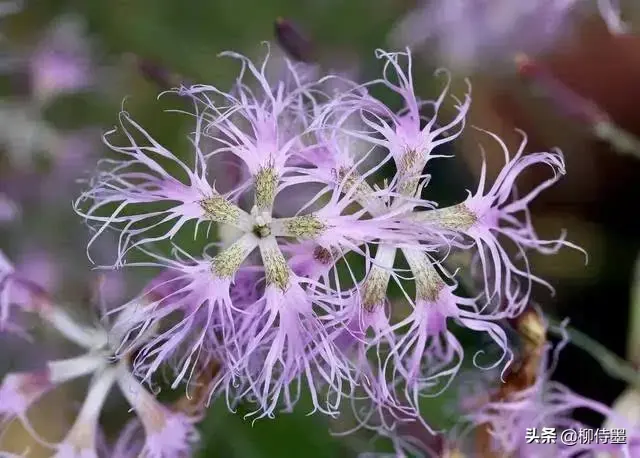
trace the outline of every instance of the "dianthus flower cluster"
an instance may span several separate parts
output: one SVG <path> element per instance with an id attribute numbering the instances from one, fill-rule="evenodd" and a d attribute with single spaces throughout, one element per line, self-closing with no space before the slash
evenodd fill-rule
<path id="1" fill-rule="evenodd" d="M 486 134 L 504 154 L 504 167 L 491 181 L 483 168 L 476 188 L 460 203 L 445 208 L 427 199 L 429 178 L 424 171 L 432 160 L 447 160 L 439 148 L 462 134 L 471 100 L 469 84 L 460 98 L 451 94 L 451 77 L 443 71 L 445 86 L 436 100 L 420 100 L 415 93 L 410 52 L 389 53 L 379 50 L 376 55 L 384 64 L 382 78 L 362 84 L 331 76 L 319 78 L 304 65 L 287 63 L 286 74 L 275 81 L 268 76 L 268 56 L 259 64 L 232 52 L 223 55 L 238 60 L 241 69 L 230 91 L 211 85 L 182 86 L 170 92 L 194 108 L 187 112 L 194 125 L 188 149 L 171 152 L 123 110 L 119 127 L 104 137 L 115 155 L 102 161 L 74 208 L 94 231 L 88 248 L 107 231 L 119 233 L 113 268 L 163 268 L 141 295 L 104 313 L 104 328 L 88 331 L 51 304 L 46 295 L 15 275 L 8 262 L 3 263 L 0 303 L 0 322 L 9 329 L 15 311 L 32 311 L 42 315 L 66 336 L 87 349 L 88 354 L 65 362 L 50 362 L 46 374 L 6 376 L 1 393 L 13 402 L 1 404 L 8 414 L 17 417 L 49 387 L 83 374 L 94 374 L 85 406 L 59 452 L 71 444 L 77 450 L 94 450 L 95 424 L 108 389 L 117 382 L 139 415 L 147 437 L 144 456 L 180 456 L 195 437 L 192 418 L 162 407 L 142 385 L 169 371 L 171 387 L 181 388 L 215 366 L 208 397 L 224 397 L 232 410 L 241 402 L 252 405 L 251 418 L 273 417 L 279 411 L 291 411 L 303 392 L 310 393 L 314 411 L 337 417 L 344 405 L 354 405 L 359 426 L 391 431 L 398 420 L 421 420 L 420 398 L 441 393 L 460 370 L 464 348 L 450 328 L 453 323 L 490 338 L 499 350 L 499 358 L 483 366 L 477 353 L 472 360 L 480 368 L 508 366 L 513 354 L 500 321 L 520 314 L 529 300 L 533 283 L 547 284 L 529 270 L 528 252 L 554 253 L 568 241 L 541 239 L 533 229 L 528 205 L 566 172 L 560 151 L 525 153 L 525 137 L 514 153 L 495 135 Z M 458 266 L 451 264 L 452 252 L 472 252 L 481 294 L 470 295 L 458 286 Z M 523 195 L 515 194 L 515 181 L 526 168 L 545 165 L 550 177 Z M 386 88 L 403 102 L 398 110 L 374 96 L 372 89 Z M 234 239 L 224 244 L 213 235 L 223 226 L 234 228 Z M 390 300 L 389 288 L 394 283 L 402 293 L 400 299 Z M 216 184 L 222 181 L 233 183 L 224 189 Z"/>

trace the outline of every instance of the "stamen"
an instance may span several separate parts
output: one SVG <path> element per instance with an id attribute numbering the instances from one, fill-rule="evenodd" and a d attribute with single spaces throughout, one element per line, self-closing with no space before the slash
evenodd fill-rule
<path id="1" fill-rule="evenodd" d="M 273 205 L 279 180 L 279 177 L 274 167 L 264 167 L 258 171 L 255 177 L 255 205 L 261 210 L 266 210 L 270 211 Z"/>
<path id="2" fill-rule="evenodd" d="M 463 202 L 456 205 L 440 209 L 417 212 L 411 217 L 416 221 L 431 223 L 443 229 L 465 232 L 478 221 L 477 217 Z"/>
<path id="3" fill-rule="evenodd" d="M 416 295 L 416 300 L 423 300 L 428 303 L 435 302 L 446 284 L 442 279 L 440 275 L 433 265 L 428 256 L 421 252 L 414 250 L 404 249 L 403 253 L 415 277 Z"/>
<path id="4" fill-rule="evenodd" d="M 216 222 L 236 226 L 240 224 L 241 217 L 244 212 L 238 207 L 220 195 L 214 195 L 214 196 L 204 199 L 199 203 L 205 212 L 207 217 Z"/>
<path id="5" fill-rule="evenodd" d="M 249 233 L 244 235 L 237 241 L 213 258 L 211 265 L 212 271 L 215 276 L 222 278 L 229 278 L 233 276 L 246 258 L 257 245 L 258 241 L 254 234 Z"/>
<path id="6" fill-rule="evenodd" d="M 274 234 L 279 236 L 294 237 L 300 239 L 315 239 L 323 233 L 327 227 L 318 217 L 312 214 L 307 214 L 309 215 L 298 216 L 290 218 L 285 218 L 274 221 L 273 230 Z"/>
<path id="7" fill-rule="evenodd" d="M 380 245 L 374 261 L 375 265 L 372 267 L 364 284 L 364 290 L 362 294 L 362 307 L 369 312 L 373 311 L 376 307 L 383 303 L 387 296 L 386 292 L 395 258 L 396 248 L 386 245 Z"/>
<path id="8" fill-rule="evenodd" d="M 271 236 L 261 240 L 259 244 L 263 261 L 267 286 L 271 285 L 275 285 L 283 291 L 287 289 L 289 285 L 289 281 L 291 272 L 284 256 L 278 246 L 275 237 Z"/>

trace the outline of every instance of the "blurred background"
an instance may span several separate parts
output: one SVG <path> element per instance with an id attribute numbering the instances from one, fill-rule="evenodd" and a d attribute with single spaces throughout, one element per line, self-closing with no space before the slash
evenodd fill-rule
<path id="1" fill-rule="evenodd" d="M 364 82 L 379 76 L 381 65 L 374 55 L 375 48 L 394 49 L 405 45 L 397 27 L 424 2 L 409 0 L 277 0 L 265 1 L 157 0 L 101 1 L 27 0 L 23 2 L 1 2 L 0 53 L 0 247 L 16 264 L 18 270 L 65 302 L 86 304 L 91 301 L 97 276 L 85 254 L 88 232 L 70 205 L 83 187 L 76 181 L 88 175 L 106 151 L 100 136 L 115 125 L 125 97 L 127 110 L 171 151 L 187 148 L 188 118 L 161 112 L 175 101 L 157 98 L 164 80 L 212 83 L 224 87 L 233 80 L 237 67 L 233 62 L 215 56 L 229 49 L 257 58 L 264 54 L 263 41 L 274 41 L 274 23 L 279 16 L 290 21 L 314 44 L 313 58 L 324 68 Z M 469 77 L 474 87 L 470 124 L 498 133 L 511 148 L 519 144 L 516 127 L 528 133 L 530 152 L 559 147 L 565 153 L 567 173 L 558 186 L 546 191 L 534 205 L 534 219 L 541 235 L 553 236 L 566 227 L 569 239 L 589 252 L 589 263 L 576 251 L 564 250 L 555 256 L 535 258 L 533 269 L 556 288 L 555 297 L 542 290 L 535 298 L 553 317 L 569 317 L 572 325 L 623 358 L 629 358 L 629 346 L 633 268 L 640 249 L 638 214 L 640 198 L 640 156 L 596 137 L 588 124 L 567 114 L 523 79 L 507 49 L 497 65 L 495 56 L 478 54 L 472 64 L 453 62 L 436 41 L 417 44 L 414 71 L 415 90 L 422 98 L 435 98 L 443 83 L 432 75 L 435 68 L 445 64 L 453 70 L 455 84 L 463 88 L 463 77 Z M 571 18 L 572 33 L 535 52 L 539 63 L 561 83 L 598 106 L 623 130 L 640 138 L 640 38 L 632 33 L 613 37 L 597 15 L 586 13 Z M 203 457 L 347 457 L 369 448 L 367 435 L 334 438 L 329 432 L 333 425 L 318 415 L 308 416 L 304 403 L 295 412 L 252 425 L 220 403 L 213 405 L 203 426 Z M 481 159 L 479 141 L 487 148 L 491 173 L 503 164 L 484 135 L 471 129 L 453 146 L 456 159 L 432 166 L 428 197 L 446 204 L 464 198 L 466 187 L 473 190 Z M 581 394 L 610 404 L 626 385 L 608 376 L 590 354 L 571 346 L 564 351 L 554 377 Z M 27 349 L 23 341 L 5 337 L 1 340 L 0 374 L 66 351 L 57 338 L 43 331 L 38 342 Z M 79 400 L 73 385 L 46 401 L 33 415 L 35 427 L 47 430 L 47 438 L 61 435 L 73 419 Z M 116 302 L 135 292 L 145 281 L 135 270 L 107 274 L 106 300 Z M 15 428 L 5 436 L 5 447 L 23 449 L 29 436 Z M 106 430 L 126 404 L 115 398 L 104 416 Z M 520 184 L 523 191 L 545 178 L 546 169 L 526 174 Z M 447 397 L 434 402 L 432 421 L 446 426 L 447 421 L 440 413 Z M 449 31 L 446 40 L 462 39 L 469 31 L 463 27 Z M 586 416 L 584 420 L 597 426 L 602 419 Z M 47 456 L 35 446 L 33 456 Z M 625 11 L 633 24 L 635 12 Z M 107 255 L 112 245 L 104 243 Z"/>

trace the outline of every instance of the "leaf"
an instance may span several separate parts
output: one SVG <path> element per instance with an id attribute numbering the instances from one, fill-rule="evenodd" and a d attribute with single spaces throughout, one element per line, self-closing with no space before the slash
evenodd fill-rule
<path id="1" fill-rule="evenodd" d="M 346 455 L 339 438 L 330 436 L 328 423 L 322 414 L 306 415 L 311 411 L 309 399 L 305 398 L 298 403 L 294 412 L 289 414 L 281 413 L 273 419 L 261 419 L 252 424 L 251 419 L 244 419 L 243 415 L 251 411 L 246 408 L 241 408 L 235 414 L 228 411 L 224 400 L 218 400 L 212 406 L 209 415 L 202 426 L 203 447 L 199 457 L 258 458 L 274 457 L 283 458 L 296 458 L 303 456 L 310 458 L 333 458 Z"/>

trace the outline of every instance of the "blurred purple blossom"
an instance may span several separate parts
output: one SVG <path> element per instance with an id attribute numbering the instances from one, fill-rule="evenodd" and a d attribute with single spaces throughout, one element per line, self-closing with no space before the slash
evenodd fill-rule
<path id="1" fill-rule="evenodd" d="M 61 16 L 43 35 L 34 49 L 12 52 L 21 56 L 16 62 L 10 61 L 10 70 L 19 75 L 21 85 L 25 79 L 29 81 L 28 98 L 20 97 L 7 98 L 0 103 L 0 142 L 4 147 L 9 160 L 9 166 L 19 173 L 34 171 L 39 156 L 44 155 L 57 160 L 56 156 L 62 156 L 67 147 L 65 135 L 61 133 L 43 117 L 42 108 L 55 97 L 64 93 L 80 91 L 90 86 L 93 80 L 89 46 L 83 35 L 80 20 L 74 16 Z M 77 166 L 85 166 L 81 163 L 68 162 L 67 165 L 76 165 L 69 172 L 77 172 Z M 19 89 L 14 93 L 22 93 Z"/>
<path id="2" fill-rule="evenodd" d="M 13 201 L 5 194 L 0 192 L 0 224 L 10 222 L 15 220 L 19 217 L 20 213 L 20 209 L 18 205 Z"/>
<path id="3" fill-rule="evenodd" d="M 114 358 L 123 337 L 117 333 L 125 328 L 117 324 L 127 320 L 127 316 L 106 316 L 98 326 L 86 325 L 51 301 L 50 297 L 38 286 L 13 271 L 7 260 L 0 259 L 5 265 L 1 266 L 1 293 L 4 303 L 3 312 L 8 304 L 19 302 L 26 311 L 35 312 L 64 337 L 85 350 L 84 354 L 72 358 L 48 361 L 43 369 L 27 372 L 8 373 L 0 386 L 0 423 L 5 424 L 15 419 L 21 422 L 39 443 L 56 451 L 56 457 L 98 457 L 99 418 L 110 390 L 116 384 L 135 412 L 141 423 L 145 439 L 139 451 L 147 456 L 170 458 L 186 455 L 199 438 L 194 425 L 198 420 L 161 404 L 129 371 L 130 357 Z M 80 377 L 92 375 L 86 398 L 73 425 L 66 436 L 58 443 L 52 443 L 41 436 L 32 426 L 27 416 L 27 410 L 34 405 L 48 392 L 62 384 Z M 7 280 L 12 281 L 14 288 L 10 289 Z"/>
<path id="4" fill-rule="evenodd" d="M 88 46 L 81 30 L 81 24 L 77 18 L 64 16 L 59 18 L 44 35 L 40 42 L 30 56 L 29 63 L 32 96 L 37 100 L 45 102 L 60 94 L 68 92 L 75 92 L 89 86 L 92 81 L 92 66 Z"/>
<path id="5" fill-rule="evenodd" d="M 623 33 L 627 30 L 620 17 L 619 0 L 543 0 L 523 1 L 501 0 L 424 0 L 416 10 L 409 13 L 396 27 L 391 38 L 395 45 L 410 46 L 416 49 L 428 42 L 435 44 L 440 59 L 448 65 L 465 69 L 497 63 L 509 62 L 518 51 L 533 54 L 547 51 L 559 41 L 569 36 L 574 26 L 573 15 L 596 3 L 601 16 L 612 33 Z"/>
<path id="6" fill-rule="evenodd" d="M 61 286 L 61 272 L 59 266 L 51 253 L 40 248 L 32 247 L 31 249 L 23 251 L 17 260 L 16 266 L 16 270 L 22 277 L 31 279 L 43 289 L 52 293 L 57 292 Z"/>
<path id="7" fill-rule="evenodd" d="M 637 456 L 640 451 L 640 428 L 638 424 L 625 418 L 610 407 L 601 403 L 576 394 L 561 384 L 550 380 L 551 374 L 557 362 L 557 354 L 567 342 L 562 342 L 556 349 L 547 343 L 532 385 L 522 390 L 513 391 L 509 394 L 498 399 L 487 399 L 486 393 L 495 393 L 490 387 L 477 385 L 475 389 L 480 396 L 476 396 L 464 418 L 471 425 L 455 430 L 451 441 L 463 450 L 477 450 L 477 439 L 474 438 L 473 433 L 488 431 L 491 449 L 485 453 L 503 453 L 510 456 L 529 457 L 547 456 L 564 457 L 582 456 L 586 457 L 607 456 L 621 456 L 628 458 Z M 609 424 L 621 429 L 592 429 L 572 417 L 576 409 L 593 411 L 608 419 Z M 591 432 L 593 439 L 589 441 L 587 433 L 581 441 L 576 437 L 575 443 L 566 443 L 558 437 L 552 444 L 536 438 L 544 429 L 552 429 L 559 433 L 566 430 L 572 430 L 578 433 Z M 485 397 L 486 402 L 478 402 L 481 397 Z M 528 434 L 528 430 L 534 433 Z"/>

